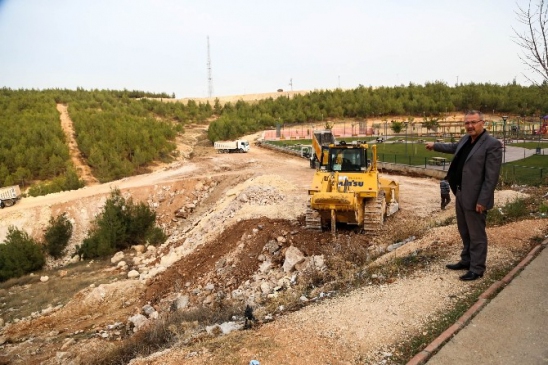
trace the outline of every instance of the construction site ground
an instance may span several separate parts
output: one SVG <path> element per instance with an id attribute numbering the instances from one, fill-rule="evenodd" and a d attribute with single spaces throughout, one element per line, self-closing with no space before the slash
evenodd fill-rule
<path id="1" fill-rule="evenodd" d="M 57 262 L 48 262 L 49 269 L 8 288 L 0 289 L 0 316 L 5 323 L 0 332 L 0 363 L 27 364 L 87 363 L 120 342 L 100 338 L 96 333 L 112 324 L 126 321 L 148 303 L 159 303 L 161 299 L 177 292 L 184 281 L 204 287 L 211 283 L 222 286 L 224 278 L 216 277 L 216 264 L 223 255 L 236 262 L 231 271 L 233 285 L 250 280 L 259 269 L 258 258 L 268 240 L 282 236 L 307 255 L 346 256 L 358 247 L 386 248 L 401 231 L 424 233 L 397 249 L 379 256 L 373 263 L 363 286 L 323 300 L 312 300 L 300 310 L 272 313 L 274 320 L 258 324 L 251 329 L 186 346 L 180 345 L 131 361 L 132 365 L 157 364 L 246 364 L 254 358 L 262 364 L 388 364 L 397 354 L 397 345 L 426 330 L 428 325 L 470 293 L 484 287 L 500 268 L 510 268 L 528 253 L 538 239 L 547 235 L 546 220 L 535 218 L 488 229 L 489 247 L 486 275 L 480 281 L 464 282 L 458 280 L 458 274 L 445 269 L 445 263 L 458 261 L 461 244 L 455 224 L 443 224 L 454 219 L 454 201 L 444 210 L 440 209 L 439 181 L 431 178 L 391 175 L 400 185 L 400 211 L 388 219 L 382 232 L 374 237 L 344 230 L 336 237 L 327 232 L 306 231 L 303 226 L 308 190 L 314 170 L 310 169 L 308 160 L 256 147 L 252 144 L 259 135 L 248 136 L 252 146 L 248 154 L 217 154 L 205 137 L 204 127 L 186 128 L 186 136 L 178 142 L 182 158 L 169 165 L 158 166 L 151 173 L 104 184 L 94 184 L 79 190 L 23 199 L 14 206 L 0 211 L 0 241 L 5 238 L 8 227 L 13 225 L 40 239 L 50 217 L 66 212 L 75 226 L 71 249 L 82 241 L 113 188 L 117 188 L 135 200 L 153 203 L 160 224 L 170 232 L 179 232 L 191 222 L 197 226 L 208 217 L 226 208 L 227 200 L 246 187 L 256 185 L 270 188 L 268 199 L 240 204 L 229 215 L 202 229 L 203 242 L 185 249 L 185 256 L 162 273 L 145 283 L 127 277 L 127 273 L 108 261 L 86 262 L 62 266 Z M 175 219 L 175 212 L 193 198 L 196 186 L 214 180 L 215 185 L 187 219 Z M 396 258 L 416 257 L 414 269 L 384 277 L 373 268 L 379 265 L 395 265 Z M 496 192 L 496 205 L 501 206 L 517 197 L 546 192 L 533 189 L 508 189 Z M 183 234 L 181 239 L 159 250 L 164 253 L 186 242 Z M 105 292 L 99 297 L 93 297 L 94 289 L 105 283 Z M 163 200 L 157 198 L 160 192 L 177 192 Z M 245 250 L 235 250 L 245 236 Z M 49 302 L 36 302 L 49 292 Z M 50 280 L 39 281 L 46 274 Z M 17 304 L 9 298 L 18 298 Z"/>

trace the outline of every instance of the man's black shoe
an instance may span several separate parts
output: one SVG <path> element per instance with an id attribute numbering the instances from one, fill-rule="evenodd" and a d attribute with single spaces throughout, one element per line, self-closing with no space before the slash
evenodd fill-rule
<path id="1" fill-rule="evenodd" d="M 464 264 L 459 262 L 460 263 L 452 264 L 447 264 L 446 267 L 451 270 L 467 270 L 469 269 L 469 265 Z"/>
<path id="2" fill-rule="evenodd" d="M 460 280 L 465 281 L 471 281 L 476 280 L 482 277 L 483 275 L 484 274 L 479 274 L 469 271 L 467 273 L 459 277 Z"/>

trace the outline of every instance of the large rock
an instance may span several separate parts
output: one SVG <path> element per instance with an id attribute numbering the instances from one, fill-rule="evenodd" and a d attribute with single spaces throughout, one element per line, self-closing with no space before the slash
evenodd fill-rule
<path id="1" fill-rule="evenodd" d="M 285 272 L 290 272 L 294 270 L 296 264 L 300 263 L 300 262 L 304 261 L 305 257 L 303 253 L 297 248 L 295 246 L 291 246 L 286 250 L 285 255 L 285 260 L 283 266 L 284 273 Z"/>
<path id="2" fill-rule="evenodd" d="M 152 313 L 156 312 L 155 308 L 150 305 L 151 304 L 147 304 L 143 306 L 142 310 L 144 314 L 148 317 L 150 317 Z"/>
<path id="3" fill-rule="evenodd" d="M 135 250 L 137 254 L 141 254 L 145 252 L 147 251 L 145 250 L 147 250 L 145 245 L 134 245 L 133 248 Z"/>
<path id="4" fill-rule="evenodd" d="M 111 263 L 115 264 L 124 259 L 124 253 L 122 251 L 118 251 L 111 259 Z"/>
<path id="5" fill-rule="evenodd" d="M 136 315 L 129 317 L 128 320 L 132 325 L 133 323 L 133 331 L 136 332 L 147 324 L 149 321 L 146 316 L 145 316 L 141 314 L 136 314 Z"/>

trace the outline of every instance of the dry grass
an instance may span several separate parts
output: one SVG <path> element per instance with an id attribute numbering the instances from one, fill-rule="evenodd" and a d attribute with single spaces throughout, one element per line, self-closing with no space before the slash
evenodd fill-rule
<path id="1" fill-rule="evenodd" d="M 82 262 L 66 267 L 62 270 L 46 270 L 38 272 L 33 275 L 26 275 L 22 277 L 9 280 L 0 284 L 0 317 L 9 322 L 16 318 L 23 318 L 47 308 L 66 304 L 77 292 L 93 284 L 98 285 L 111 282 L 122 278 L 122 273 L 117 271 L 104 270 L 113 267 L 109 260 L 100 260 L 102 261 Z M 44 282 L 39 281 L 41 276 L 49 276 L 48 281 Z M 66 270 L 66 275 L 62 277 L 59 274 Z"/>
<path id="2" fill-rule="evenodd" d="M 212 344 L 216 343 L 215 337 L 221 334 L 219 330 L 209 335 L 205 330 L 206 326 L 212 325 L 243 318 L 244 310 L 241 306 L 234 306 L 201 307 L 186 311 L 179 311 L 171 312 L 166 316 L 152 323 L 124 341 L 111 351 L 106 351 L 92 361 L 91 365 L 124 364 L 138 356 L 146 356 L 163 349 L 172 347 L 178 344 L 188 346 L 198 343 L 202 346 L 208 343 Z"/>

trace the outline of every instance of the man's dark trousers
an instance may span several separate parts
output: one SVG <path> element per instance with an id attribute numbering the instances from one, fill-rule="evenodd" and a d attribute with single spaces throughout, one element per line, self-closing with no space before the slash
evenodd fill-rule
<path id="1" fill-rule="evenodd" d="M 461 263 L 469 265 L 473 262 L 474 266 L 470 266 L 469 270 L 482 276 L 486 267 L 487 249 L 486 218 L 487 212 L 479 213 L 474 210 L 467 210 L 462 206 L 460 197 L 461 191 L 457 189 L 456 196 L 456 216 L 458 229 L 464 246 L 461 255 Z M 470 244 L 473 240 L 474 244 Z"/>

